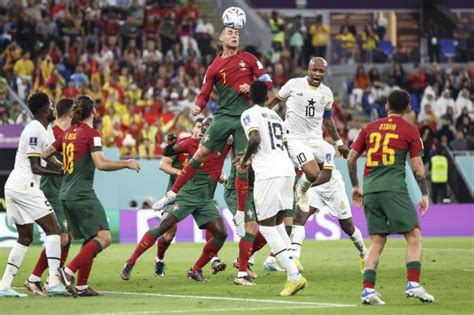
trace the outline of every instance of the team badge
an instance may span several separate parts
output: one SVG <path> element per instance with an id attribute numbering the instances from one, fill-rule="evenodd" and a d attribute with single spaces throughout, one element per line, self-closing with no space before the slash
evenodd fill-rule
<path id="1" fill-rule="evenodd" d="M 180 207 L 179 206 L 178 204 L 174 204 L 173 209 L 173 211 L 178 211 Z"/>
<path id="2" fill-rule="evenodd" d="M 239 64 L 241 68 L 245 68 L 246 66 L 246 64 L 242 59 L 239 63 Z"/>
<path id="3" fill-rule="evenodd" d="M 38 138 L 36 137 L 30 137 L 29 140 L 29 145 L 32 146 L 36 146 L 38 143 Z"/>
<path id="4" fill-rule="evenodd" d="M 243 119 L 243 121 L 246 126 L 250 124 L 251 120 L 250 116 L 248 115 L 246 115 Z"/>
<path id="5" fill-rule="evenodd" d="M 250 209 L 248 209 L 246 213 L 247 213 L 248 217 L 253 218 L 253 211 Z"/>

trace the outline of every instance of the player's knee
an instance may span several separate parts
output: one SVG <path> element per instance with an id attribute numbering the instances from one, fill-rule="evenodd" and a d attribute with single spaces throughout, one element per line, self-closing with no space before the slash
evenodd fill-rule
<path id="1" fill-rule="evenodd" d="M 176 228 L 171 228 L 171 229 L 167 231 L 167 232 L 163 234 L 163 239 L 167 241 L 167 242 L 171 242 L 174 238 L 176 234 Z"/>
<path id="2" fill-rule="evenodd" d="M 221 228 L 219 229 L 213 233 L 213 237 L 215 237 L 219 239 L 220 240 L 225 241 L 227 238 L 228 234 L 226 229 L 225 228 Z"/>
<path id="3" fill-rule="evenodd" d="M 351 236 L 354 234 L 355 230 L 354 225 L 353 226 L 352 222 L 345 222 L 340 224 L 341 228 L 345 233 L 346 235 Z"/>
<path id="4" fill-rule="evenodd" d="M 256 222 L 251 221 L 253 222 L 246 222 L 245 225 L 245 229 L 246 233 L 253 234 L 251 235 L 256 235 L 258 231 L 258 227 L 256 223 Z"/>
<path id="5" fill-rule="evenodd" d="M 110 245 L 112 240 L 110 231 L 106 230 L 102 230 L 97 234 L 97 238 L 101 244 L 103 248 L 104 249 Z"/>
<path id="6" fill-rule="evenodd" d="M 60 234 L 59 227 L 58 228 L 57 224 L 49 224 L 42 227 L 46 235 L 56 235 Z"/>
<path id="7" fill-rule="evenodd" d="M 28 246 L 32 243 L 33 239 L 33 235 L 27 234 L 23 235 L 19 235 L 18 239 L 17 240 L 18 243 L 24 246 Z"/>
<path id="8" fill-rule="evenodd" d="M 61 247 L 62 245 L 63 247 L 69 244 L 70 242 L 69 234 L 67 233 L 61 233 L 60 236 Z"/>

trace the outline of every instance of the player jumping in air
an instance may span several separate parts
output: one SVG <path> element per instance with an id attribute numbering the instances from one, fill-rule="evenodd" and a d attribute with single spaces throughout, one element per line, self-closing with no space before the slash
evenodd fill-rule
<path id="1" fill-rule="evenodd" d="M 406 264 L 407 275 L 406 296 L 417 298 L 424 302 L 434 302 L 434 297 L 426 292 L 420 284 L 421 258 L 422 252 L 422 238 L 417 213 L 412 203 L 407 189 L 405 169 L 407 155 L 409 154 L 415 177 L 422 193 L 421 199 L 419 203 L 421 215 L 424 216 L 427 212 L 429 204 L 429 198 L 424 166 L 422 161 L 423 147 L 418 130 L 403 119 L 403 114 L 410 110 L 410 96 L 405 90 L 396 90 L 389 95 L 386 106 L 388 117 L 382 118 L 366 125 L 360 132 L 352 146 L 348 161 L 349 172 L 352 185 L 352 199 L 354 204 L 360 207 L 363 203 L 371 245 L 365 257 L 365 269 L 363 277 L 363 290 L 360 298 L 364 304 L 378 305 L 385 304 L 379 293 L 375 291 L 376 273 L 379 262 L 379 258 L 385 246 L 387 235 L 392 234 L 403 234 L 407 242 Z M 367 150 L 367 158 L 364 174 L 363 190 L 360 188 L 357 175 L 357 158 Z"/>
<path id="2" fill-rule="evenodd" d="M 61 257 L 60 266 L 63 266 L 68 254 L 71 243 L 71 239 L 68 232 L 66 219 L 64 213 L 59 197 L 59 193 L 63 178 L 59 176 L 43 176 L 41 179 L 40 188 L 43 192 L 54 210 L 60 228 L 61 250 Z M 50 137 L 49 143 L 53 143 L 57 139 L 63 135 L 65 130 L 71 126 L 71 108 L 73 104 L 73 100 L 69 99 L 61 99 L 56 105 L 56 114 L 57 120 L 55 125 L 52 129 L 52 133 L 48 133 Z M 24 286 L 35 295 L 39 295 L 43 296 L 47 294 L 41 283 L 41 276 L 48 266 L 48 262 L 45 248 L 43 249 L 32 273 L 26 281 Z"/>
<path id="3" fill-rule="evenodd" d="M 158 240 L 158 246 L 157 255 L 155 261 L 155 275 L 159 277 L 164 277 L 165 273 L 164 256 L 172 241 L 177 231 L 177 224 L 171 228 L 158 238 L 158 226 L 146 232 L 126 262 L 121 271 L 120 275 L 123 280 L 130 280 L 133 268 L 138 258 L 154 244 Z M 179 174 L 183 166 L 192 154 L 184 151 L 177 153 L 176 151 L 183 142 L 190 142 L 189 138 L 196 139 L 195 144 L 195 149 L 192 153 L 196 150 L 203 133 L 208 125 L 202 128 L 203 119 L 199 117 L 196 121 L 192 130 L 192 136 L 184 138 L 178 140 L 174 134 L 168 135 L 168 143 L 162 159 L 160 163 L 160 169 L 170 175 L 168 190 L 172 186 L 176 178 Z M 215 274 L 225 269 L 226 265 L 216 256 L 211 259 L 212 273 Z M 173 210 L 174 205 L 168 205 L 164 210 L 162 215 Z M 206 235 L 206 242 L 211 237 L 209 231 Z"/>
<path id="4" fill-rule="evenodd" d="M 35 119 L 25 127 L 21 134 L 13 171 L 10 174 L 5 185 L 6 212 L 10 224 L 15 224 L 19 235 L 17 240 L 10 252 L 4 274 L 0 284 L 0 297 L 26 297 L 26 294 L 19 293 L 11 288 L 12 281 L 20 268 L 30 244 L 33 240 L 33 223 L 38 223 L 46 233 L 44 244 L 49 274 L 49 284 L 47 290 L 47 295 L 67 295 L 67 290 L 61 283 L 58 271 L 61 258 L 61 248 L 59 227 L 51 205 L 40 188 L 40 176 L 60 176 L 62 165 L 53 157 L 48 159 L 49 165 L 55 169 L 46 168 L 42 163 L 41 156 L 52 143 L 50 133 L 52 133 L 50 124 L 54 119 L 54 114 L 51 102 L 45 93 L 36 93 L 29 97 L 28 106 Z"/>
<path id="5" fill-rule="evenodd" d="M 192 114 L 198 115 L 208 102 L 214 86 L 216 87 L 219 98 L 217 111 L 212 124 L 207 131 L 197 152 L 184 168 L 171 189 L 157 204 L 157 208 L 162 208 L 173 201 L 181 187 L 194 176 L 202 164 L 212 152 L 222 152 L 230 135 L 233 137 L 233 149 L 235 155 L 241 155 L 246 147 L 247 141 L 240 122 L 240 116 L 248 107 L 248 95 L 250 86 L 255 77 L 265 83 L 270 90 L 272 86 L 271 79 L 260 62 L 256 57 L 247 52 L 239 50 L 239 31 L 229 27 L 224 27 L 221 32 L 219 38 L 223 46 L 223 52 L 217 56 L 207 69 L 201 90 L 195 104 L 191 109 Z M 238 235 L 244 238 L 245 234 L 245 216 L 244 211 L 247 198 L 248 184 L 247 173 L 237 172 L 235 179 L 235 188 L 237 195 L 237 212 L 234 218 Z"/>
<path id="6" fill-rule="evenodd" d="M 95 168 L 105 171 L 114 171 L 126 168 L 139 171 L 141 166 L 134 160 L 110 161 L 106 159 L 102 151 L 101 136 L 99 132 L 93 128 L 93 121 L 95 112 L 94 101 L 90 96 L 81 95 L 75 100 L 72 109 L 73 115 L 71 127 L 66 130 L 63 137 L 58 138 L 50 149 L 42 157 L 47 159 L 57 152 L 62 152 L 65 173 L 59 196 L 63 207 L 70 231 L 74 239 L 83 239 L 84 243 L 80 251 L 67 266 L 59 269 L 63 283 L 74 296 L 95 296 L 100 294 L 88 287 L 88 280 L 94 259 L 98 253 L 110 245 L 111 241 L 111 236 L 105 210 L 97 197 L 93 188 L 93 183 Z M 79 269 L 77 288 L 75 285 L 73 276 Z"/>
<path id="7" fill-rule="evenodd" d="M 335 152 L 334 147 L 324 140 L 315 141 L 314 147 L 319 149 L 315 153 L 315 158 L 321 171 L 309 190 L 308 191 L 308 197 L 310 208 L 310 212 L 304 212 L 297 207 L 295 220 L 291 237 L 293 250 L 293 255 L 297 266 L 301 272 L 303 268 L 300 262 L 300 258 L 302 243 L 305 237 L 305 231 L 304 226 L 310 216 L 319 210 L 323 209 L 327 209 L 332 216 L 338 219 L 341 229 L 350 237 L 359 253 L 361 260 L 361 272 L 363 272 L 364 265 L 364 257 L 367 251 L 362 235 L 359 229 L 353 224 L 350 204 L 345 191 L 345 185 L 342 179 L 342 175 L 336 168 L 334 160 Z"/>
<path id="8" fill-rule="evenodd" d="M 248 145 L 244 156 L 237 162 L 239 168 L 247 168 L 250 162 L 255 172 L 254 196 L 257 218 L 260 225 L 260 231 L 271 248 L 274 254 L 286 270 L 288 279 L 280 295 L 285 296 L 293 295 L 307 286 L 307 280 L 299 273 L 291 255 L 291 242 L 283 223 L 284 210 L 293 208 L 293 189 L 295 174 L 294 168 L 283 142 L 284 131 L 284 124 L 280 117 L 273 111 L 263 106 L 267 96 L 267 87 L 262 81 L 255 81 L 250 88 L 250 96 L 254 104 L 242 114 L 241 121 L 243 127 L 248 138 Z"/>
<path id="9" fill-rule="evenodd" d="M 282 101 L 286 101 L 286 116 L 285 120 L 288 130 L 288 149 L 290 156 L 296 165 L 303 170 L 304 176 L 302 176 L 296 188 L 297 195 L 299 199 L 298 204 L 302 211 L 308 212 L 309 210 L 307 191 L 311 185 L 317 178 L 319 170 L 315 156 L 318 152 L 316 145 L 318 141 L 323 139 L 322 123 L 325 126 L 331 137 L 335 142 L 338 148 L 339 153 L 345 158 L 349 151 L 340 138 L 331 116 L 333 99 L 333 95 L 331 89 L 322 83 L 327 68 L 327 64 L 326 60 L 320 57 L 315 57 L 310 60 L 306 77 L 290 79 L 279 91 L 276 96 L 268 101 L 267 106 L 271 108 Z"/>

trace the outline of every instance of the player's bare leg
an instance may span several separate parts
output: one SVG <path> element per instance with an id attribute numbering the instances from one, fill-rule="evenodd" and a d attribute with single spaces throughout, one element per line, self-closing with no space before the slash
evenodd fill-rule
<path id="1" fill-rule="evenodd" d="M 158 201 L 153 205 L 153 209 L 157 211 L 162 209 L 166 206 L 174 202 L 177 194 L 182 187 L 194 176 L 201 166 L 206 159 L 212 151 L 201 144 L 196 152 L 186 165 L 181 171 L 173 185 L 171 189 L 165 194 L 165 196 Z"/>
<path id="2" fill-rule="evenodd" d="M 314 159 L 310 160 L 301 166 L 303 174 L 298 182 L 296 186 L 296 190 L 298 202 L 297 203 L 304 212 L 309 212 L 309 206 L 307 192 L 311 185 L 317 178 L 319 174 L 319 167 Z"/>
<path id="3" fill-rule="evenodd" d="M 288 236 L 283 223 L 284 211 L 280 211 L 278 214 L 272 217 L 259 221 L 260 225 L 260 231 L 271 248 L 273 252 L 285 269 L 287 273 L 287 281 L 283 290 L 279 295 L 286 296 L 293 295 L 307 286 L 307 281 L 298 271 L 291 255 L 291 242 L 289 236 Z"/>
<path id="4" fill-rule="evenodd" d="M 422 249 L 422 238 L 420 228 L 416 228 L 410 232 L 405 234 L 405 237 L 407 241 L 406 266 L 407 268 L 407 282 L 406 293 L 408 297 L 417 298 L 423 303 L 428 302 L 434 302 L 434 297 L 426 292 L 424 288 L 420 284 L 421 265 Z"/>
<path id="5" fill-rule="evenodd" d="M 350 238 L 356 248 L 359 252 L 360 260 L 360 265 L 361 273 L 365 272 L 364 271 L 364 257 L 367 251 L 362 235 L 361 231 L 353 224 L 352 218 L 348 218 L 346 219 L 338 220 L 341 228 Z"/>
<path id="6" fill-rule="evenodd" d="M 363 285 L 364 289 L 361 295 L 361 300 L 363 304 L 374 305 L 382 305 L 386 303 L 380 298 L 382 296 L 377 292 L 375 291 L 376 273 L 379 262 L 380 255 L 383 251 L 386 241 L 386 236 L 382 235 L 370 235 L 371 244 L 364 259 L 365 269 L 363 277 Z"/>
<path id="7" fill-rule="evenodd" d="M 146 232 L 135 249 L 127 260 L 122 269 L 120 275 L 123 280 L 130 280 L 133 267 L 135 264 L 137 259 L 146 251 L 155 244 L 158 238 L 159 238 L 169 231 L 175 231 L 177 227 L 177 220 L 175 216 L 169 213 L 165 213 L 162 217 L 161 221 L 157 227 Z"/>
<path id="8" fill-rule="evenodd" d="M 187 274 L 187 277 L 193 280 L 200 282 L 207 282 L 202 273 L 202 269 L 212 258 L 216 256 L 223 245 L 227 237 L 227 231 L 222 217 L 220 217 L 208 223 L 204 227 L 205 229 L 212 233 L 212 238 L 207 242 L 203 248 L 201 255 L 196 262 L 190 269 Z"/>

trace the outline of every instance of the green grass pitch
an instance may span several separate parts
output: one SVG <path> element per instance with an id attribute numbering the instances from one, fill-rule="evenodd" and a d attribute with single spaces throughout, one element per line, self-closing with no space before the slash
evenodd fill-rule
<path id="1" fill-rule="evenodd" d="M 203 244 L 172 244 L 167 253 L 167 276 L 159 279 L 153 275 L 156 246 L 144 254 L 135 266 L 131 281 L 127 282 L 120 279 L 119 272 L 125 260 L 133 249 L 132 245 L 114 244 L 102 253 L 96 260 L 90 280 L 91 287 L 105 293 L 104 297 L 75 299 L 63 297 L 50 298 L 29 296 L 25 298 L 0 299 L 0 314 L 203 314 L 207 313 L 220 314 L 382 314 L 474 314 L 474 238 L 430 238 L 424 240 L 424 256 L 422 274 L 422 283 L 428 291 L 435 296 L 436 302 L 432 304 L 422 304 L 417 300 L 407 299 L 404 294 L 405 278 L 404 256 L 406 243 L 401 239 L 389 239 L 379 268 L 377 287 L 387 304 L 383 306 L 360 306 L 361 278 L 356 250 L 348 240 L 336 241 L 305 241 L 302 262 L 305 268 L 304 276 L 309 280 L 309 287 L 292 297 L 283 298 L 278 295 L 283 286 L 285 273 L 265 272 L 260 265 L 268 252 L 268 246 L 258 254 L 254 270 L 258 273 L 257 287 L 237 287 L 231 282 L 237 273 L 231 267 L 216 276 L 210 276 L 208 266 L 205 271 L 210 280 L 207 284 L 196 283 L 186 279 L 186 272 L 200 253 Z M 31 270 L 41 248 L 35 245 L 28 252 L 24 264 L 14 280 L 14 287 L 21 287 Z M 236 243 L 226 243 L 219 256 L 230 265 L 237 252 Z M 10 249 L 1 248 L 0 255 L 2 273 Z M 74 244 L 70 254 L 75 254 L 80 246 Z"/>

